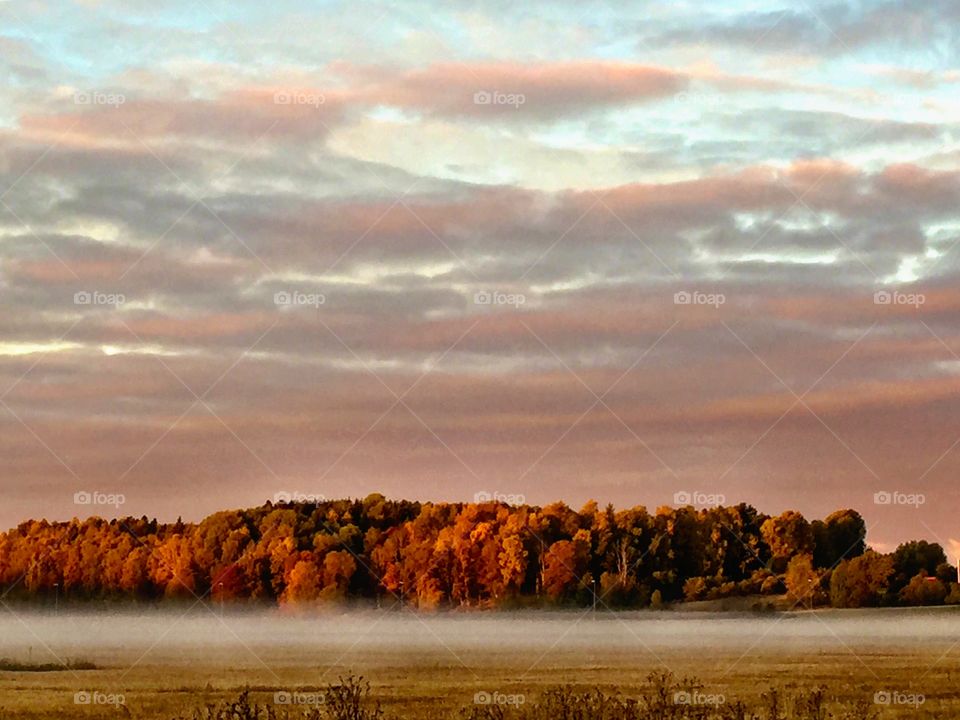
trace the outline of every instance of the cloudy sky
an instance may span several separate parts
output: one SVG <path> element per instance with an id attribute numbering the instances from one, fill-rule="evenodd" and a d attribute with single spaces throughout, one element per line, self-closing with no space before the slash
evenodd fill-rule
<path id="1" fill-rule="evenodd" d="M 282 492 L 338 497 L 376 492 L 416 499 L 472 500 L 477 492 L 523 495 L 529 502 L 596 500 L 655 508 L 681 499 L 747 501 L 772 514 L 791 507 L 817 517 L 844 505 L 860 508 L 879 547 L 917 536 L 946 542 L 955 535 L 960 465 L 960 135 L 960 6 L 953 0 L 594 2 L 144 2 L 140 0 L 7 0 L 0 11 L 0 526 L 28 518 L 126 514 L 195 519 L 217 509 L 258 504 Z M 75 492 L 122 493 L 124 506 L 77 506 Z"/>

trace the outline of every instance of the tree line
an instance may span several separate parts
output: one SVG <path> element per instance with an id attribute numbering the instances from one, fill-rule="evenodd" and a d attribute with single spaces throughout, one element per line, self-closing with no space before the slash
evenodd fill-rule
<path id="1" fill-rule="evenodd" d="M 866 548 L 865 524 L 858 512 L 844 508 L 811 523 L 795 510 L 771 517 L 746 504 L 711 508 L 677 507 L 617 509 L 591 501 L 577 512 L 561 502 L 542 507 L 499 503 L 425 503 L 389 500 L 376 493 L 363 499 L 281 504 L 215 513 L 198 523 L 162 523 L 142 517 L 107 520 L 96 517 L 66 522 L 28 521 L 0 535 L 0 585 L 9 597 L 85 600 L 103 598 L 203 598 L 221 602 L 250 600 L 295 605 L 362 599 L 432 608 L 447 606 L 506 607 L 549 603 L 611 607 L 659 607 L 675 601 L 714 600 L 739 596 L 785 595 L 796 605 L 850 607 L 960 603 L 956 574 L 939 545 L 922 541 L 905 543 L 887 555 Z"/>

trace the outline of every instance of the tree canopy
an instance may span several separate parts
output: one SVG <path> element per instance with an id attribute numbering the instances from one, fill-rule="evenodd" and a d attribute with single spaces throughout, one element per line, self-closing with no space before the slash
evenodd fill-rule
<path id="1" fill-rule="evenodd" d="M 294 606 L 353 598 L 408 603 L 427 608 L 445 605 L 492 606 L 530 601 L 628 607 L 763 593 L 784 594 L 805 606 L 829 597 L 836 605 L 857 606 L 896 602 L 924 604 L 943 601 L 951 589 L 949 567 L 941 547 L 921 541 L 904 545 L 889 557 L 866 551 L 864 520 L 854 510 L 841 510 L 811 523 L 795 510 L 770 517 L 745 504 L 714 508 L 663 507 L 651 512 L 641 506 L 620 510 L 590 502 L 578 512 L 559 502 L 542 507 L 499 503 L 423 503 L 389 500 L 378 494 L 363 499 L 276 505 L 216 513 L 197 523 L 162 523 L 145 518 L 72 520 L 68 522 L 28 521 L 0 535 L 0 584 L 13 598 L 52 595 L 76 600 L 110 597 L 145 599 L 206 598 L 216 601 L 258 600 Z"/>

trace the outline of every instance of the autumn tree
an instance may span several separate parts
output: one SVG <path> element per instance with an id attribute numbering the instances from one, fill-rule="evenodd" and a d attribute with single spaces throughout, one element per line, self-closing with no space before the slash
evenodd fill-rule
<path id="1" fill-rule="evenodd" d="M 326 601 L 344 599 L 346 595 L 357 567 L 356 561 L 350 552 L 343 550 L 326 553 L 323 563 L 323 585 L 320 595 Z"/>
<path id="2" fill-rule="evenodd" d="M 646 599 L 642 594 L 638 579 L 650 570 L 657 548 L 653 544 L 654 538 L 653 521 L 643 506 L 616 512 L 609 506 L 596 530 L 606 536 L 598 546 L 598 551 L 603 553 L 600 559 L 600 596 L 609 606 L 626 606 L 645 603 Z"/>
<path id="3" fill-rule="evenodd" d="M 865 549 L 866 526 L 860 514 L 850 509 L 834 511 L 823 521 L 816 520 L 811 525 L 814 547 L 814 565 L 819 568 L 833 568 L 839 561 L 862 555 Z"/>
<path id="4" fill-rule="evenodd" d="M 939 567 L 946 564 L 947 559 L 943 549 L 939 544 L 921 540 L 903 543 L 897 547 L 892 556 L 894 572 L 890 589 L 891 593 L 898 595 L 917 575 L 935 576 Z"/>
<path id="5" fill-rule="evenodd" d="M 196 569 L 194 564 L 189 541 L 180 534 L 173 534 L 160 542 L 150 556 L 148 562 L 148 575 L 153 584 L 167 597 L 184 597 L 196 595 Z"/>
<path id="6" fill-rule="evenodd" d="M 510 513 L 501 527 L 498 545 L 499 549 L 497 558 L 502 591 L 505 596 L 512 597 L 520 594 L 527 574 L 529 560 L 532 550 L 532 538 L 527 531 L 527 513 L 525 508 L 520 511 Z"/>
<path id="7" fill-rule="evenodd" d="M 544 562 L 543 587 L 548 596 L 555 600 L 569 596 L 579 588 L 586 587 L 590 581 L 587 571 L 589 543 L 589 531 L 579 529 L 572 540 L 562 540 L 552 544 L 546 554 Z"/>
<path id="8" fill-rule="evenodd" d="M 797 605 L 801 605 L 810 608 L 824 599 L 820 583 L 820 577 L 814 569 L 813 558 L 810 553 L 793 556 L 788 564 L 784 579 L 789 599 Z"/>
<path id="9" fill-rule="evenodd" d="M 796 555 L 810 553 L 813 549 L 813 537 L 810 525 L 802 515 L 796 511 L 788 510 L 780 515 L 766 520 L 761 527 L 762 538 L 770 553 L 771 569 L 775 572 L 779 573 L 784 571 L 789 560 Z"/>
<path id="10" fill-rule="evenodd" d="M 899 591 L 899 601 L 906 605 L 917 606 L 939 605 L 943 603 L 949 592 L 947 585 L 935 576 L 928 575 L 921 571 L 911 579 L 907 585 Z"/>
<path id="11" fill-rule="evenodd" d="M 315 602 L 320 596 L 322 580 L 315 559 L 308 554 L 304 554 L 303 558 L 296 561 L 287 576 L 283 593 L 280 598 L 281 603 L 297 606 L 304 606 Z"/>
<path id="12" fill-rule="evenodd" d="M 873 607 L 881 605 L 889 589 L 889 582 L 894 570 L 893 558 L 888 555 L 882 555 L 874 551 L 868 551 L 854 559 L 842 561 L 832 572 L 830 580 L 830 601 L 833 606 L 842 608 Z"/>
<path id="13" fill-rule="evenodd" d="M 586 603 L 594 596 L 605 606 L 637 606 L 686 599 L 712 599 L 738 594 L 787 592 L 803 602 L 818 569 L 829 582 L 831 601 L 840 606 L 957 602 L 956 573 L 938 545 L 922 541 L 905 543 L 889 556 L 863 552 L 865 530 L 862 518 L 853 510 L 840 510 L 811 525 L 793 510 L 771 518 L 746 505 L 705 509 L 663 507 L 651 515 L 643 506 L 620 510 L 590 501 L 578 512 L 563 503 L 516 507 L 501 503 L 412 503 L 371 495 L 364 499 L 273 505 L 215 513 L 199 522 L 160 523 L 147 518 L 89 519 L 61 522 L 27 521 L 0 535 L 0 592 L 12 597 L 64 597 L 74 600 L 119 596 L 134 598 L 173 597 L 280 602 L 290 606 L 351 597 L 378 599 L 391 595 L 424 608 L 447 605 L 494 606 L 528 595 Z"/>

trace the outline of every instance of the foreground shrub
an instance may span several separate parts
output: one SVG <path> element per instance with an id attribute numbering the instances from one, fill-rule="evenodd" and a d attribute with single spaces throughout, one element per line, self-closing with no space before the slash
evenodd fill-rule
<path id="1" fill-rule="evenodd" d="M 721 695 L 704 692 L 704 686 L 695 679 L 677 679 L 670 673 L 655 673 L 648 676 L 646 684 L 637 699 L 597 690 L 578 691 L 568 686 L 549 690 L 534 702 L 525 703 L 518 707 L 496 706 L 475 706 L 461 711 L 461 720 L 875 720 L 878 716 L 866 699 L 851 706 L 834 711 L 829 709 L 826 688 L 820 687 L 801 691 L 788 695 L 775 688 L 763 694 L 758 706 L 751 707 L 740 701 L 731 701 Z"/>
<path id="2" fill-rule="evenodd" d="M 866 698 L 848 707 L 829 707 L 826 687 L 819 687 L 786 694 L 776 688 L 764 693 L 756 707 L 705 692 L 702 683 L 692 678 L 677 678 L 668 671 L 650 674 L 636 698 L 595 689 L 581 690 L 568 686 L 549 689 L 532 701 L 514 705 L 482 704 L 462 708 L 459 720 L 877 720 L 878 714 Z M 361 677 L 348 676 L 322 689 L 323 703 L 305 708 L 299 707 L 292 709 L 276 704 L 258 704 L 252 701 L 248 692 L 242 692 L 236 700 L 209 705 L 180 720 L 392 720 L 371 697 L 370 684 Z M 402 720 L 416 720 L 415 716 L 405 715 Z"/>
<path id="3" fill-rule="evenodd" d="M 348 676 L 337 683 L 326 686 L 322 692 L 323 702 L 317 705 L 291 710 L 273 703 L 258 704 L 250 700 L 249 690 L 242 692 L 236 700 L 210 704 L 202 709 L 196 710 L 187 718 L 181 720 L 383 720 L 384 716 L 379 703 L 371 700 L 370 684 L 361 677 Z"/>

